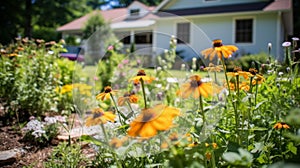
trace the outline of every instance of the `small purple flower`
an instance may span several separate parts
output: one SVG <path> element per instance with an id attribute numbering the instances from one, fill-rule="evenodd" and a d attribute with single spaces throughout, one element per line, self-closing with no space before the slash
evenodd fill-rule
<path id="1" fill-rule="evenodd" d="M 93 79 L 96 81 L 98 81 L 100 79 L 96 76 L 95 75 Z"/>
<path id="2" fill-rule="evenodd" d="M 126 59 L 121 62 L 124 64 L 128 64 L 130 62 L 128 61 L 130 60 Z"/>
<path id="3" fill-rule="evenodd" d="M 200 66 L 200 70 L 203 71 L 204 70 L 204 66 Z"/>
<path id="4" fill-rule="evenodd" d="M 299 41 L 299 38 L 297 37 L 293 37 L 292 40 L 295 41 Z"/>
<path id="5" fill-rule="evenodd" d="M 111 45 L 109 46 L 108 46 L 107 50 L 110 51 L 111 51 L 115 48 Z"/>
<path id="6" fill-rule="evenodd" d="M 118 68 L 121 69 L 123 68 L 123 64 L 121 62 L 119 65 L 118 63 Z"/>
<path id="7" fill-rule="evenodd" d="M 291 46 L 291 42 L 284 42 L 283 44 L 282 42 L 282 47 L 287 47 Z"/>

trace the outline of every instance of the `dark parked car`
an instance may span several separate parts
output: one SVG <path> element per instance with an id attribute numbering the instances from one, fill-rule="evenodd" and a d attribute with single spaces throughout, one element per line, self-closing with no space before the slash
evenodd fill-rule
<path id="1" fill-rule="evenodd" d="M 60 54 L 61 57 L 68 58 L 69 60 L 82 62 L 84 61 L 84 56 L 81 54 L 82 48 L 77 46 L 68 46 L 64 47 L 67 49 L 67 52 L 61 53 Z"/>

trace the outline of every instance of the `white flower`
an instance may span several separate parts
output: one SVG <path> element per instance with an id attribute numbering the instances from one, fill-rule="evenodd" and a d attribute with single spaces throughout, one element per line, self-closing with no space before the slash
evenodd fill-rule
<path id="1" fill-rule="evenodd" d="M 36 120 L 32 120 L 30 121 L 29 121 L 23 129 L 25 131 L 30 131 L 43 130 L 44 126 L 40 121 Z"/>
<path id="2" fill-rule="evenodd" d="M 278 75 L 280 76 L 284 74 L 283 72 L 279 72 Z"/>
<path id="3" fill-rule="evenodd" d="M 43 130 L 36 130 L 32 132 L 32 135 L 36 137 L 36 138 L 40 137 L 44 134 L 47 133 Z"/>
<path id="4" fill-rule="evenodd" d="M 268 43 L 268 48 L 271 49 L 272 47 L 272 43 Z"/>
<path id="5" fill-rule="evenodd" d="M 47 125 L 55 124 L 57 121 L 58 120 L 54 117 L 47 117 L 49 116 L 45 117 L 45 119 L 44 120 Z"/>
<path id="6" fill-rule="evenodd" d="M 299 41 L 299 38 L 297 37 L 293 37 L 292 40 L 295 41 Z"/>

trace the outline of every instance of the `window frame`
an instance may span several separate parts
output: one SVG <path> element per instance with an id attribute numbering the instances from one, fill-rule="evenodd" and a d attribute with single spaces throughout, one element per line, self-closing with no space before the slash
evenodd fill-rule
<path id="1" fill-rule="evenodd" d="M 233 43 L 237 44 L 246 45 L 255 44 L 256 39 L 255 38 L 255 34 L 256 30 L 255 29 L 256 25 L 256 21 L 255 17 L 251 16 L 247 16 L 249 17 L 237 17 L 233 19 L 233 40 L 232 38 Z M 237 41 L 237 21 L 240 20 L 252 20 L 252 39 L 251 43 L 250 41 L 241 42 L 243 41 Z"/>
<path id="2" fill-rule="evenodd" d="M 190 44 L 192 39 L 191 34 L 192 29 L 191 28 L 191 22 L 187 22 L 185 21 L 183 22 L 176 22 L 175 25 L 175 31 L 177 40 L 177 44 Z M 188 41 L 184 41 L 180 40 L 180 38 L 178 36 L 178 25 L 180 24 L 187 24 L 189 25 L 188 34 Z"/>

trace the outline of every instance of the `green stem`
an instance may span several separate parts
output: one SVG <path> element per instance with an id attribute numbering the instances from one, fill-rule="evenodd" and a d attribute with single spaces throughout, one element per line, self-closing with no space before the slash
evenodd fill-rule
<path id="1" fill-rule="evenodd" d="M 239 123 L 237 109 L 234 102 L 231 100 L 233 108 L 234 108 L 235 120 L 236 130 L 238 143 L 240 143 L 240 138 L 238 129 L 239 125 Z M 224 62 L 223 58 L 221 58 L 221 62 L 223 67 L 226 81 L 228 89 L 229 97 L 232 98 L 231 96 L 231 92 L 229 82 L 228 77 L 226 73 L 227 71 L 226 66 Z"/>
<path id="2" fill-rule="evenodd" d="M 142 88 L 144 101 L 145 109 L 147 109 L 147 104 L 145 91 L 144 82 L 142 78 L 140 78 Z"/>
<path id="3" fill-rule="evenodd" d="M 112 94 L 110 92 L 110 96 L 113 102 L 115 107 L 118 114 L 119 119 L 122 125 L 126 124 L 123 122 L 127 119 L 125 115 L 119 111 L 118 107 L 114 98 Z M 120 118 L 122 117 L 124 120 L 124 121 Z"/>
<path id="4" fill-rule="evenodd" d="M 212 163 L 212 168 L 215 168 L 216 166 L 215 155 L 213 150 L 211 153 L 212 157 L 211 155 Z"/>
<path id="5" fill-rule="evenodd" d="M 102 130 L 104 135 L 105 141 L 105 142 L 108 146 L 108 141 L 109 143 L 108 138 L 104 125 L 105 124 L 100 124 Z M 111 150 L 112 152 L 113 157 L 116 162 L 118 168 L 122 168 L 122 166 L 119 162 L 116 156 L 116 154 L 112 151 L 114 150 Z"/>
<path id="6" fill-rule="evenodd" d="M 129 101 L 126 101 L 128 106 L 129 106 L 129 107 L 131 111 L 132 115 L 134 115 L 134 112 Z M 131 115 L 130 114 L 130 116 L 131 116 Z M 127 117 L 128 117 L 128 116 L 127 115 Z"/>
<path id="7" fill-rule="evenodd" d="M 229 95 L 230 97 L 231 94 L 229 82 L 226 72 L 227 72 L 226 66 L 222 57 L 221 61 L 224 71 L 226 81 L 228 89 Z"/>
<path id="8" fill-rule="evenodd" d="M 202 127 L 203 131 L 203 136 L 205 136 L 205 131 L 206 133 L 205 129 L 207 129 L 205 127 L 206 123 L 206 119 L 203 106 L 203 102 L 202 95 L 199 93 L 200 94 L 199 99 L 199 106 L 200 112 L 202 116 L 203 122 L 203 129 Z"/>

